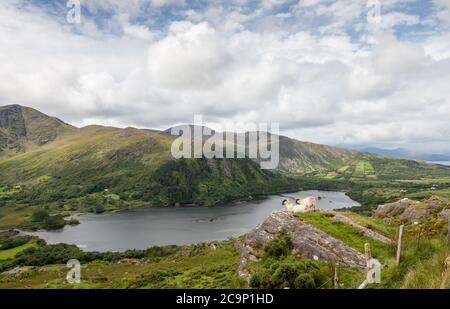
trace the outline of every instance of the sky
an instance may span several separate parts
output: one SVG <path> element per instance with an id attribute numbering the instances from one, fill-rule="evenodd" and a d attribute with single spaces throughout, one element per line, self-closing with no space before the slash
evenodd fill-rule
<path id="1" fill-rule="evenodd" d="M 0 0 L 0 105 L 19 104 L 32 107 L 77 126 L 96 124 L 164 129 L 176 124 L 193 122 L 194 115 L 202 115 L 205 121 L 221 123 L 279 123 L 282 134 L 302 140 L 332 145 L 395 148 L 399 147 L 421 152 L 450 153 L 450 0 L 218 0 L 214 1 L 192 0 L 70 0 Z M 75 10 L 80 2 L 80 14 Z"/>

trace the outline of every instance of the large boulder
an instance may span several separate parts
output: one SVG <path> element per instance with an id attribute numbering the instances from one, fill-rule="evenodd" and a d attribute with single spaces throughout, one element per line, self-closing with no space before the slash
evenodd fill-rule
<path id="1" fill-rule="evenodd" d="M 450 218 L 450 209 L 445 209 L 441 211 L 438 216 L 440 218 L 438 219 L 445 220 L 449 220 Z"/>
<path id="2" fill-rule="evenodd" d="M 428 209 L 424 208 L 408 208 L 399 216 L 400 220 L 405 221 L 413 221 L 428 217 L 431 213 L 432 212 Z"/>
<path id="3" fill-rule="evenodd" d="M 383 204 L 385 205 L 379 205 L 377 209 L 374 214 L 376 218 L 377 217 L 378 217 L 382 218 L 388 216 L 394 216 L 399 215 L 403 213 L 405 209 L 411 205 L 415 204 L 418 202 L 408 199 L 409 198 L 405 198 L 403 199 L 393 203 Z"/>
<path id="4" fill-rule="evenodd" d="M 296 217 L 293 213 L 286 211 L 274 211 L 264 222 L 245 235 L 244 239 L 241 245 L 241 253 L 237 271 L 239 276 L 245 279 L 249 280 L 251 276 L 245 265 L 250 261 L 258 261 L 262 249 L 266 243 L 273 239 L 283 229 L 287 231 L 291 238 L 293 248 L 301 258 L 323 260 L 333 262 L 339 262 L 358 269 L 364 271 L 366 267 L 366 263 L 364 255 L 346 244 Z"/>
<path id="5" fill-rule="evenodd" d="M 443 209 L 449 208 L 450 204 L 449 199 L 437 196 L 433 196 L 422 201 L 414 201 L 406 198 L 396 202 L 378 206 L 377 210 L 375 211 L 374 216 L 385 219 L 387 218 L 392 219 L 398 219 L 402 221 L 415 221 L 437 216 L 442 219 L 446 219 L 446 212 L 443 212 L 441 216 L 439 212 Z"/>
<path id="6" fill-rule="evenodd" d="M 427 205 L 427 208 L 432 209 L 437 209 L 443 205 L 449 203 L 449 201 L 448 199 L 436 196 L 433 196 L 423 202 Z"/>

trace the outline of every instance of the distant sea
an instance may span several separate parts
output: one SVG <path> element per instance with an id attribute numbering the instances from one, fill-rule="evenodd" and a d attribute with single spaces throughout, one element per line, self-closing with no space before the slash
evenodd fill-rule
<path id="1" fill-rule="evenodd" d="M 429 163 L 438 164 L 450 166 L 450 161 L 428 161 Z"/>

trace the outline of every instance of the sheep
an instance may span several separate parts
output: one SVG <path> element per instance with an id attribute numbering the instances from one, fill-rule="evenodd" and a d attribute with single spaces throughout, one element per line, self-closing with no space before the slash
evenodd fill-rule
<path id="1" fill-rule="evenodd" d="M 311 196 L 304 199 L 301 198 L 296 200 L 296 204 L 300 205 L 304 205 L 307 209 L 308 207 L 308 211 L 311 209 L 316 209 L 317 200 L 316 199 L 314 196 Z"/>
<path id="2" fill-rule="evenodd" d="M 295 213 L 304 213 L 310 211 L 311 208 L 315 208 L 316 201 L 315 203 L 315 197 L 307 197 L 309 198 L 301 199 L 297 199 L 295 204 L 294 206 L 290 200 L 286 199 L 282 201 L 282 205 L 285 206 L 288 211 L 291 211 Z"/>

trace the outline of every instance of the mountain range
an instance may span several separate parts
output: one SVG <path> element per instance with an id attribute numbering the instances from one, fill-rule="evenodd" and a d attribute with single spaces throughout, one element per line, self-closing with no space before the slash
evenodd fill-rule
<path id="1" fill-rule="evenodd" d="M 130 128 L 118 128 L 94 125 L 78 128 L 31 108 L 18 105 L 0 106 L 0 202 L 13 201 L 20 204 L 59 203 L 61 207 L 76 209 L 80 207 L 98 206 L 104 198 L 104 191 L 110 192 L 111 203 L 115 205 L 127 201 L 147 202 L 158 205 L 187 204 L 191 203 L 207 205 L 213 205 L 260 194 L 291 190 L 296 187 L 292 177 L 304 178 L 312 176 L 324 179 L 355 181 L 386 179 L 409 179 L 450 175 L 450 167 L 435 166 L 412 160 L 388 158 L 380 155 L 300 141 L 284 136 L 279 137 L 280 160 L 278 168 L 273 171 L 261 170 L 257 160 L 243 159 L 173 159 L 170 152 L 171 145 L 176 137 L 165 131 Z"/>

